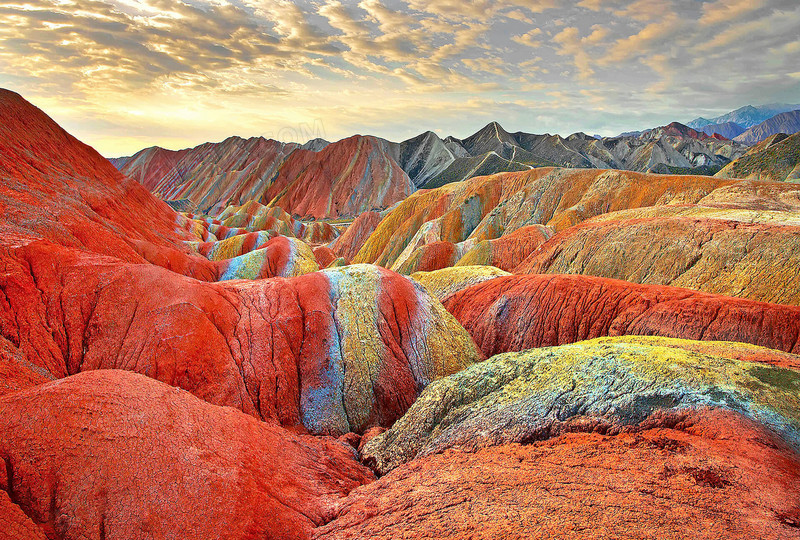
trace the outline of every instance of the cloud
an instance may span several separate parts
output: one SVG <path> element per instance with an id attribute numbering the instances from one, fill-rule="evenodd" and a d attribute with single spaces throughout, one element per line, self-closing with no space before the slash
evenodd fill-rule
<path id="1" fill-rule="evenodd" d="M 706 3 L 703 7 L 703 12 L 699 23 L 705 26 L 709 26 L 740 19 L 765 6 L 766 2 L 763 0 L 718 0 Z"/>
<path id="2" fill-rule="evenodd" d="M 593 130 L 605 133 L 625 120 L 648 124 L 619 126 L 629 130 L 759 102 L 800 99 L 796 65 L 800 65 L 800 4 L 795 0 L 583 0 L 577 3 L 539 0 L 145 0 L 0 0 L 0 85 L 9 86 L 53 110 L 76 134 L 111 155 L 137 150 L 131 145 L 166 144 L 183 146 L 236 133 L 246 135 L 278 130 L 296 119 L 311 121 L 324 117 L 332 138 L 367 129 L 397 139 L 431 127 L 464 134 L 479 119 L 532 121 L 535 125 L 516 128 L 536 131 L 538 123 L 562 118 L 563 128 L 545 122 L 550 131 Z M 633 106 L 646 112 L 632 114 Z"/>
<path id="3" fill-rule="evenodd" d="M 564 56 L 571 56 L 578 71 L 578 78 L 586 80 L 590 80 L 595 73 L 593 67 L 594 59 L 590 52 L 590 49 L 602 43 L 609 34 L 609 29 L 600 25 L 595 25 L 591 27 L 591 33 L 583 37 L 580 36 L 580 30 L 576 27 L 567 27 L 554 36 L 552 41 L 558 45 L 557 54 Z"/>
<path id="4" fill-rule="evenodd" d="M 667 14 L 658 21 L 650 23 L 636 33 L 616 41 L 610 48 L 603 61 L 606 64 L 619 63 L 638 56 L 645 56 L 651 52 L 663 50 L 671 46 L 686 21 L 674 14 Z"/>
<path id="5" fill-rule="evenodd" d="M 512 41 L 521 44 L 534 48 L 541 46 L 541 41 L 539 41 L 538 37 L 541 36 L 542 32 L 540 28 L 534 28 L 534 29 L 524 34 L 511 37 Z"/>

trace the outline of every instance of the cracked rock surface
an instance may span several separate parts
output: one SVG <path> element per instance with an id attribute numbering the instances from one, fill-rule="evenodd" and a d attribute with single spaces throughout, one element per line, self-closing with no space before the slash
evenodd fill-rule
<path id="1" fill-rule="evenodd" d="M 0 276 L 0 339 L 9 352 L 38 367 L 47 378 L 58 378 L 88 370 L 112 368 L 138 372 L 191 392 L 210 403 L 232 406 L 262 419 L 272 418 L 287 426 L 304 426 L 315 433 L 341 434 L 380 425 L 387 428 L 406 411 L 426 383 L 459 370 L 480 358 L 472 339 L 438 301 L 406 277 L 369 265 L 351 266 L 285 279 L 205 283 L 150 265 L 129 264 L 60 247 L 41 241 L 35 241 L 0 251 L 3 272 Z"/>

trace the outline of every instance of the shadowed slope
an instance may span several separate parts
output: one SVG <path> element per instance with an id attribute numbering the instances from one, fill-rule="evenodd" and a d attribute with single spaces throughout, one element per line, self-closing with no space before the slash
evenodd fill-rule
<path id="1" fill-rule="evenodd" d="M 711 124 L 704 126 L 701 131 L 708 135 L 718 134 L 728 139 L 732 139 L 737 136 L 743 133 L 747 129 L 731 121 L 717 124 Z"/>
<path id="2" fill-rule="evenodd" d="M 326 268 L 337 259 L 336 255 L 329 247 L 325 246 L 319 246 L 314 248 L 313 249 L 313 254 L 320 268 Z"/>

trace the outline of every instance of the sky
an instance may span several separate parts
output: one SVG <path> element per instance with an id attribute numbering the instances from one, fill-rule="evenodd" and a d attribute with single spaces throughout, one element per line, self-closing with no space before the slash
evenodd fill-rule
<path id="1" fill-rule="evenodd" d="M 0 86 L 19 92 L 80 139 L 112 158 L 154 145 L 176 149 L 232 136 L 262 136 L 300 142 L 319 136 L 333 141 L 359 132 L 400 141 L 430 129 L 442 136 L 466 137 L 493 120 L 509 131 L 570 134 L 578 131 L 606 135 L 721 114 L 747 104 L 800 103 L 800 1 L 796 0 L 476 0 L 308 0 L 0 0 Z"/>

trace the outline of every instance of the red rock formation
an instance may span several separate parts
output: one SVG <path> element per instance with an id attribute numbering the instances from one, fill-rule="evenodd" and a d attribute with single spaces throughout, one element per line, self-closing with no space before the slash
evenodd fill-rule
<path id="1" fill-rule="evenodd" d="M 704 355 L 722 349 L 729 356 L 797 369 L 797 357 L 741 344 L 673 343 L 639 345 L 639 336 L 623 343 L 594 343 L 516 353 L 475 364 L 482 357 L 471 337 L 423 286 L 391 271 L 364 264 L 288 278 L 244 280 L 316 270 L 312 249 L 296 238 L 246 233 L 262 226 L 289 228 L 298 237 L 301 224 L 279 210 L 248 203 L 217 222 L 180 217 L 13 93 L 0 96 L 0 371 L 0 538 L 307 538 L 316 526 L 320 536 L 528 536 L 548 527 L 594 529 L 601 535 L 669 536 L 687 519 L 701 535 L 783 538 L 798 524 L 799 458 L 783 443 L 797 440 L 797 372 Z M 396 264 L 441 265 L 458 248 L 542 221 L 560 230 L 609 209 L 698 200 L 712 195 L 732 206 L 743 192 L 767 208 L 796 205 L 797 187 L 733 186 L 733 181 L 552 169 L 480 180 L 411 198 L 381 220 L 379 213 L 365 217 L 341 248 Z M 562 277 L 584 285 L 551 290 L 554 277 L 516 276 L 518 282 L 544 281 L 533 299 L 517 288 L 472 298 L 468 289 L 447 300 L 475 301 L 465 312 L 485 348 L 518 344 L 490 332 L 517 333 L 516 339 L 560 342 L 616 332 L 675 333 L 700 339 L 742 339 L 794 351 L 798 341 L 797 309 L 674 290 L 608 282 L 590 288 L 591 278 Z M 408 178 L 399 174 L 385 148 L 372 138 L 351 138 L 313 155 L 298 151 L 280 172 L 270 199 L 309 214 L 354 213 L 405 197 Z M 354 459 L 356 449 L 374 464 L 381 454 L 396 470 L 375 486 L 349 492 L 374 477 Z M 710 403 L 731 408 L 774 428 L 784 440 L 736 414 L 692 409 Z M 213 261 L 191 255 L 183 241 L 213 238 L 242 237 L 199 246 Z M 302 237 L 329 240 L 335 229 L 323 222 Z M 489 276 L 469 268 L 453 268 L 461 283 Z M 504 258 L 519 257 L 518 240 L 509 235 Z M 376 240 L 357 248 L 374 221 Z M 317 247 L 319 259 L 331 259 L 336 250 Z M 461 444 L 461 454 L 429 455 Z M 651 411 L 667 403 L 672 416 Z M 493 297 L 488 314 L 478 309 Z"/>
<path id="2" fill-rule="evenodd" d="M 220 281 L 235 279 L 257 279 L 277 277 L 293 277 L 320 270 L 310 247 L 299 239 L 282 236 L 278 236 L 269 240 L 261 247 L 236 257 L 215 262 L 216 267 Z"/>
<path id="3" fill-rule="evenodd" d="M 709 138 L 715 138 L 721 140 L 728 140 L 728 139 L 717 134 L 710 135 L 702 131 L 698 132 L 698 131 L 678 122 L 673 122 L 665 126 L 657 128 L 655 128 L 645 135 L 651 138 L 670 137 L 689 138 L 699 140 L 705 140 Z"/>
<path id="4" fill-rule="evenodd" d="M 47 239 L 59 244 L 113 256 L 124 261 L 141 263 L 146 260 L 203 279 L 213 279 L 213 268 L 207 261 L 191 256 L 182 240 L 192 238 L 182 230 L 177 230 L 178 215 L 136 182 L 126 178 L 94 150 L 71 136 L 41 111 L 13 92 L 0 90 L 0 173 L 0 235 L 20 234 Z"/>
<path id="5" fill-rule="evenodd" d="M 266 243 L 278 235 L 270 231 L 268 232 L 252 232 L 239 235 L 223 240 L 191 243 L 192 247 L 199 253 L 210 260 L 223 260 L 242 255 L 263 247 Z"/>
<path id="6" fill-rule="evenodd" d="M 0 489 L 0 540 L 48 540 L 43 531 L 16 505 L 10 499 L 7 492 Z"/>
<path id="7" fill-rule="evenodd" d="M 487 358 L 501 352 L 518 351 L 536 347 L 559 345 L 605 336 L 638 335 L 654 335 L 687 339 L 743 342 L 794 353 L 800 353 L 800 308 L 709 294 L 671 287 L 636 284 L 610 279 L 576 275 L 514 275 L 495 278 L 466 288 L 446 298 L 443 304 L 469 332 Z"/>
<path id="8" fill-rule="evenodd" d="M 401 264 L 395 269 L 400 273 L 409 275 L 415 272 L 422 271 L 427 272 L 441 269 L 453 266 L 459 258 L 460 254 L 459 249 L 456 245 L 451 242 L 441 241 L 426 244 L 417 249 Z"/>
<path id="9" fill-rule="evenodd" d="M 530 225 L 502 235 L 500 238 L 480 241 L 460 258 L 456 266 L 469 266 L 478 265 L 493 266 L 506 271 L 512 271 L 537 248 L 551 237 L 553 233 L 548 227 L 541 225 Z"/>
<path id="10" fill-rule="evenodd" d="M 208 228 L 221 239 L 230 237 L 231 231 L 255 232 L 262 231 L 273 231 L 280 235 L 298 238 L 310 243 L 329 243 L 339 236 L 339 230 L 327 222 L 308 221 L 304 222 L 294 218 L 281 208 L 276 206 L 268 207 L 252 200 L 240 206 L 229 206 L 214 219 L 200 217 L 202 223 L 208 223 Z"/>
<path id="11" fill-rule="evenodd" d="M 626 538 L 658 538 L 703 540 L 768 538 L 778 540 L 797 538 L 800 524 L 800 457 L 770 431 L 734 413 L 705 409 L 668 421 L 643 425 L 634 431 L 611 436 L 586 432 L 577 424 L 573 432 L 542 442 L 496 446 L 472 452 L 452 450 L 418 459 L 398 468 L 376 482 L 353 491 L 343 502 L 335 520 L 315 530 L 315 540 L 378 538 L 522 539 L 535 538 L 591 538 L 596 540 Z"/>
<path id="12" fill-rule="evenodd" d="M 273 206 L 279 206 L 294 214 L 317 217 L 355 216 L 365 211 L 385 208 L 404 199 L 414 192 L 414 185 L 406 174 L 388 153 L 384 145 L 374 137 L 354 136 L 328 145 L 319 152 L 300 150 L 293 152 L 281 166 L 278 175 L 265 191 L 262 201 Z"/>
<path id="13" fill-rule="evenodd" d="M 188 390 L 210 403 L 231 406 L 258 417 L 275 419 L 287 426 L 304 426 L 317 433 L 344 433 L 392 423 L 402 414 L 428 382 L 479 359 L 473 341 L 435 299 L 400 275 L 374 267 L 356 266 L 286 279 L 205 283 L 148 264 L 122 264 L 118 260 L 59 247 L 44 240 L 0 251 L 1 277 L 0 331 L 22 358 L 56 378 L 86 370 L 109 368 L 135 371 Z"/>
<path id="14" fill-rule="evenodd" d="M 380 212 L 362 212 L 330 246 L 338 256 L 342 257 L 348 261 L 352 260 L 379 224 L 382 218 Z"/>
<path id="15" fill-rule="evenodd" d="M 318 246 L 313 249 L 313 253 L 321 269 L 322 268 L 327 268 L 337 257 L 335 253 L 329 247 L 325 246 Z"/>
<path id="16" fill-rule="evenodd" d="M 179 261 L 195 261 L 209 279 L 253 278 L 299 274 L 319 269 L 310 248 L 295 238 L 275 237 L 262 248 L 221 262 L 186 256 L 178 236 L 166 224 L 177 215 L 135 183 L 119 175 L 91 149 L 71 138 L 43 114 L 14 94 L 5 93 L 3 102 L 10 121 L 3 124 L 4 146 L 19 163 L 2 154 L 1 204 L 11 210 L 0 226 L 0 352 L 9 360 L 3 368 L 3 391 L 12 391 L 49 378 L 59 378 L 86 370 L 112 368 L 138 372 L 188 390 L 211 403 L 235 407 L 254 416 L 317 433 L 345 433 L 393 423 L 430 381 L 458 370 L 480 358 L 473 341 L 437 300 L 402 276 L 373 267 L 352 267 L 288 279 L 204 283 L 167 269 L 180 270 Z M 131 245 L 165 267 L 148 264 Z M 120 209 L 123 203 L 140 214 L 134 219 Z M 39 137 L 45 146 L 26 148 Z M 33 194 L 45 211 L 33 206 Z M 143 223 L 151 224 L 156 232 L 149 232 Z"/>
<path id="17" fill-rule="evenodd" d="M 352 450 L 331 439 L 292 434 L 276 425 L 259 421 L 234 409 L 210 405 L 187 393 L 131 372 L 107 370 L 84 373 L 0 398 L 0 454 L 4 462 L 0 482 L 0 523 L 33 523 L 50 538 L 81 538 L 102 540 L 159 538 L 232 539 L 267 538 L 307 538 L 313 527 L 325 523 L 332 515 L 339 500 L 354 488 L 373 479 L 371 472 L 356 461 Z"/>
<path id="18" fill-rule="evenodd" d="M 0 335 L 0 396 L 33 386 L 45 383 L 53 378 L 48 372 L 29 362 L 21 352 L 15 347 L 11 341 Z M 0 306 L 4 309 L 8 307 L 4 302 L 0 302 Z M 0 319 L 1 324 L 3 319 Z"/>
<path id="19" fill-rule="evenodd" d="M 172 191 L 178 188 L 186 188 L 182 184 L 189 176 L 185 166 L 181 165 L 181 161 L 192 152 L 192 148 L 175 151 L 157 147 L 152 147 L 144 149 L 129 157 L 113 159 L 109 161 L 115 164 L 124 175 L 135 180 L 141 184 L 148 190 L 168 199 L 179 199 L 178 193 Z M 189 158 L 193 163 L 199 160 Z"/>
<path id="20" fill-rule="evenodd" d="M 265 182 L 275 175 L 278 168 L 290 154 L 300 146 L 295 143 L 284 143 L 259 137 L 244 139 L 237 137 L 231 137 L 219 143 L 205 143 L 194 148 L 172 151 L 157 147 L 146 148 L 128 158 L 121 158 L 114 161 L 125 175 L 138 181 L 158 197 L 168 200 L 188 199 L 203 211 L 219 212 L 229 204 L 241 204 L 261 196 L 265 187 Z"/>

